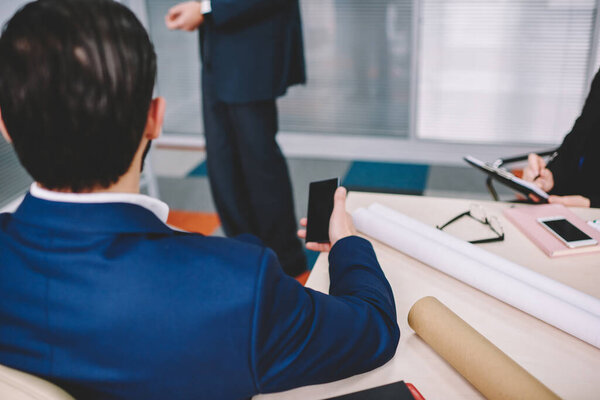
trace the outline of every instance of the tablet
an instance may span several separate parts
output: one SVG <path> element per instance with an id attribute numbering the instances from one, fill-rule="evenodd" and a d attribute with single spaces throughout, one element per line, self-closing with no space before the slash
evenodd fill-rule
<path id="1" fill-rule="evenodd" d="M 482 171 L 488 175 L 493 179 L 516 191 L 521 193 L 527 196 L 533 194 L 540 198 L 541 202 L 546 203 L 548 199 L 549 195 L 532 182 L 526 181 L 517 177 L 513 174 L 506 170 L 501 168 L 495 167 L 488 163 L 486 163 L 467 154 L 463 159 L 472 166 Z"/>

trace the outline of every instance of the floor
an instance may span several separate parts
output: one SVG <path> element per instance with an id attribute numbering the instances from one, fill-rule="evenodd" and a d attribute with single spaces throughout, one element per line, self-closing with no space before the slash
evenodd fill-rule
<path id="1" fill-rule="evenodd" d="M 288 163 L 294 192 L 296 215 L 297 219 L 306 214 L 308 195 L 308 185 L 312 181 L 336 177 L 340 177 L 343 185 L 351 190 L 447 197 L 489 200 L 490 197 L 486 190 L 482 174 L 471 167 L 398 163 L 373 162 L 345 160 L 305 159 L 289 158 Z M 204 152 L 193 150 L 154 149 L 151 158 L 154 170 L 157 177 L 160 196 L 173 210 L 199 212 L 209 216 L 208 223 L 214 225 L 214 219 L 210 215 L 215 213 L 207 177 Z M 310 268 L 319 254 L 307 251 Z M 510 192 L 499 190 L 501 197 L 511 196 Z M 222 231 L 217 227 L 213 234 L 222 235 Z"/>

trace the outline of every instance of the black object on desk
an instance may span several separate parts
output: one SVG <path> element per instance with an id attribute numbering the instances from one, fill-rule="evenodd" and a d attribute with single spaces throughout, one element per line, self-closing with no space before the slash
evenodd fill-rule
<path id="1" fill-rule="evenodd" d="M 376 387 L 353 393 L 331 398 L 326 400 L 415 400 L 406 384 L 402 381 Z"/>

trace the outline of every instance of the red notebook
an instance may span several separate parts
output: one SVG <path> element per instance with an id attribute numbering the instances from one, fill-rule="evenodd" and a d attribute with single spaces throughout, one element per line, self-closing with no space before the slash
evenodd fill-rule
<path id="1" fill-rule="evenodd" d="M 352 393 L 327 399 L 328 400 L 426 400 L 412 384 L 400 381 L 394 383 L 376 387 L 357 392 Z"/>
<path id="2" fill-rule="evenodd" d="M 561 205 L 556 205 L 546 204 L 544 205 L 537 205 L 523 206 L 505 209 L 504 214 L 513 224 L 545 253 L 550 257 L 564 256 L 583 253 L 600 252 L 600 244 L 575 248 L 570 248 L 540 224 L 536 219 L 544 217 L 561 216 L 565 218 L 579 229 L 595 239 L 600 243 L 600 232 L 591 227 L 582 219 L 577 216 L 565 207 Z"/>

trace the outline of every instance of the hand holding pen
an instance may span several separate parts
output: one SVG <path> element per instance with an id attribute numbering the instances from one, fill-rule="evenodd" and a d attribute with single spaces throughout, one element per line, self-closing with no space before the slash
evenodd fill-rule
<path id="1" fill-rule="evenodd" d="M 529 154 L 528 160 L 528 164 L 523 173 L 523 179 L 527 181 L 533 182 L 539 187 L 546 192 L 548 192 L 553 188 L 554 184 L 553 173 L 547 168 L 557 156 L 557 152 L 554 152 L 549 158 L 547 162 L 538 155 L 533 153 Z"/>
<path id="2" fill-rule="evenodd" d="M 555 152 L 549 157 L 547 163 L 543 158 L 536 154 L 529 154 L 527 167 L 523 170 L 523 179 L 532 182 L 546 192 L 549 192 L 554 186 L 554 180 L 552 172 L 547 167 L 557 158 L 557 152 Z M 573 195 L 561 196 L 551 195 L 548 199 L 549 204 L 560 204 L 571 207 L 590 207 L 591 202 L 589 198 L 579 195 Z M 530 195 L 530 198 L 535 202 L 540 201 L 534 195 Z"/>
<path id="3" fill-rule="evenodd" d="M 548 159 L 539 171 L 535 178 L 534 177 L 534 181 L 541 177 L 541 174 L 544 169 L 548 169 L 548 168 L 558 155 L 558 153 L 556 150 Z M 543 159 L 542 158 L 538 156 L 539 159 L 544 163 Z M 531 159 L 532 154 L 530 154 L 529 156 Z"/>

